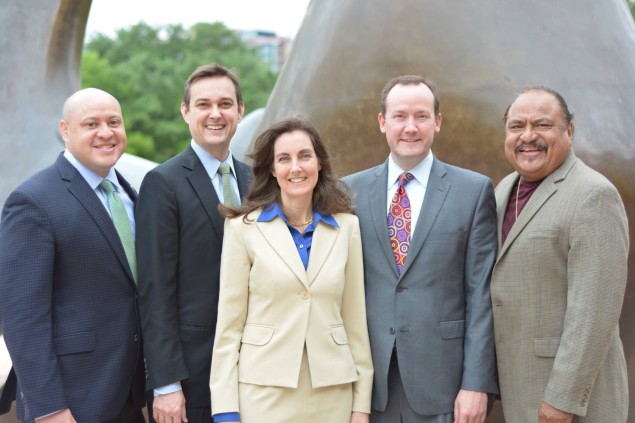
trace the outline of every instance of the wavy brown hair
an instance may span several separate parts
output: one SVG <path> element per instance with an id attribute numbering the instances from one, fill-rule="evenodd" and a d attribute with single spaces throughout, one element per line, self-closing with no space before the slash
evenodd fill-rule
<path id="1" fill-rule="evenodd" d="M 251 184 L 246 198 L 240 208 L 232 208 L 222 205 L 218 208 L 225 217 L 233 218 L 243 215 L 246 221 L 249 213 L 260 208 L 264 209 L 281 200 L 280 188 L 276 179 L 272 174 L 274 163 L 274 147 L 277 140 L 282 134 L 298 131 L 303 131 L 309 136 L 320 166 L 317 183 L 313 191 L 312 200 L 314 210 L 324 214 L 347 213 L 353 213 L 353 207 L 351 203 L 346 185 L 335 178 L 327 149 L 313 123 L 301 116 L 292 116 L 277 121 L 259 135 L 254 144 L 254 150 L 248 157 L 253 160 L 253 168 L 254 178 Z"/>

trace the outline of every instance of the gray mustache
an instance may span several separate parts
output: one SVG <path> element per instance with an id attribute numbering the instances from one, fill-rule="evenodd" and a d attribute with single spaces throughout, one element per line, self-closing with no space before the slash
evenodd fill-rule
<path id="1" fill-rule="evenodd" d="M 536 142 L 529 143 L 519 142 L 517 143 L 515 148 L 515 152 L 519 152 L 522 148 L 528 148 L 537 149 L 541 151 L 547 150 L 548 147 L 546 143 L 539 141 L 534 141 Z"/>

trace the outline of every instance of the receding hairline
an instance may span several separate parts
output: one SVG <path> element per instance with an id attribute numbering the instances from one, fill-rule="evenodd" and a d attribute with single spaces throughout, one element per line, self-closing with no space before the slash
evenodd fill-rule
<path id="1" fill-rule="evenodd" d="M 535 85 L 524 88 L 508 106 L 505 111 L 503 117 L 503 121 L 506 125 L 509 117 L 509 113 L 513 107 L 521 97 L 532 94 L 545 95 L 552 98 L 556 103 L 556 105 L 560 111 L 566 125 L 568 126 L 573 122 L 574 114 L 571 112 L 567 103 L 563 96 L 557 91 L 548 87 L 539 85 Z"/>

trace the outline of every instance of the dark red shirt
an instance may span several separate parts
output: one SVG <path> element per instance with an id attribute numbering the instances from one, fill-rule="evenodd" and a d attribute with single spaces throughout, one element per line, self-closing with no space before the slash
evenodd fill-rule
<path id="1" fill-rule="evenodd" d="M 536 181 L 526 181 L 521 177 L 512 189 L 510 195 L 502 226 L 502 245 L 505 241 L 518 216 L 520 216 L 521 212 L 535 191 L 543 180 L 543 179 Z"/>

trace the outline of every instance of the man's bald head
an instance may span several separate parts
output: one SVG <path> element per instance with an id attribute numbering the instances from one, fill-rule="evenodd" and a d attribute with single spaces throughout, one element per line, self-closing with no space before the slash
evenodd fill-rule
<path id="1" fill-rule="evenodd" d="M 100 100 L 111 101 L 117 104 L 120 110 L 121 108 L 117 99 L 107 92 L 96 88 L 85 88 L 74 93 L 69 97 L 67 99 L 64 104 L 62 114 L 62 119 L 68 121 L 74 113 L 77 113 L 77 109 L 84 106 L 88 103 Z"/>
<path id="2" fill-rule="evenodd" d="M 76 92 L 67 99 L 64 105 L 59 128 L 67 149 L 79 162 L 100 176 L 105 177 L 116 163 L 126 148 L 127 141 L 120 104 L 114 96 L 102 90 L 94 88 L 88 88 Z"/>

